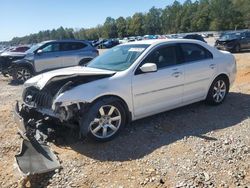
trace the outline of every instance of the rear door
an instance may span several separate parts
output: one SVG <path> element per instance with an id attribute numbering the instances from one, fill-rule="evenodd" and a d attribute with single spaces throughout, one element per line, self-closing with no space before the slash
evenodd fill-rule
<path id="1" fill-rule="evenodd" d="M 184 64 L 183 62 L 185 74 L 184 82 L 183 101 L 184 104 L 190 103 L 204 99 L 206 97 L 209 86 L 216 73 L 217 68 L 217 64 L 213 62 L 213 56 L 211 52 L 210 52 L 205 48 L 200 45 L 192 43 L 184 43 L 180 44 L 184 58 Z"/>
<path id="2" fill-rule="evenodd" d="M 87 45 L 81 42 L 64 42 L 66 43 L 62 43 L 61 50 L 63 53 L 62 52 L 63 63 L 62 61 L 63 67 L 75 66 L 78 65 L 81 59 L 81 58 L 86 56 L 86 54 L 84 54 L 84 50 L 87 46 Z"/>
<path id="3" fill-rule="evenodd" d="M 38 49 L 43 51 L 40 53 L 36 53 L 34 58 L 35 68 L 36 72 L 41 72 L 49 70 L 56 69 L 62 67 L 62 59 L 60 49 L 60 43 L 54 42 L 50 43 L 49 43 L 41 47 L 42 48 Z"/>
<path id="4" fill-rule="evenodd" d="M 132 88 L 134 108 L 134 114 L 136 118 L 139 118 L 158 113 L 175 107 L 180 105 L 182 101 L 183 88 L 184 74 L 184 70 L 183 65 L 179 64 L 180 60 L 179 49 L 176 45 L 164 45 L 154 50 L 145 58 L 136 71 L 132 78 Z M 142 73 L 139 68 L 146 63 L 156 63 L 158 71 L 154 72 L 146 73 Z"/>
<path id="5" fill-rule="evenodd" d="M 250 32 L 246 32 L 246 37 L 247 47 L 245 47 L 249 49 L 250 47 Z"/>

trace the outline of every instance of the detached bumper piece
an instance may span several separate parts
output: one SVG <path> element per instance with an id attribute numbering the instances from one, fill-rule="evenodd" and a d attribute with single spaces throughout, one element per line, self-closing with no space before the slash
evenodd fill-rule
<path id="1" fill-rule="evenodd" d="M 19 132 L 23 138 L 22 144 L 20 153 L 15 156 L 18 167 L 21 173 L 26 176 L 44 173 L 48 172 L 53 171 L 56 169 L 60 168 L 60 164 L 56 156 L 50 149 L 48 145 L 41 143 L 39 143 L 30 133 L 29 135 L 28 123 L 23 118 L 20 114 L 21 114 L 19 108 L 18 101 L 15 106 L 14 113 L 14 118 L 18 127 Z"/>
<path id="2" fill-rule="evenodd" d="M 54 170 L 60 168 L 60 164 L 55 154 L 50 150 L 49 146 L 33 142 L 27 141 L 28 140 L 23 140 L 21 148 L 21 152 L 17 155 L 15 156 L 16 160 L 18 166 L 20 171 L 25 175 L 32 175 L 49 172 Z"/>

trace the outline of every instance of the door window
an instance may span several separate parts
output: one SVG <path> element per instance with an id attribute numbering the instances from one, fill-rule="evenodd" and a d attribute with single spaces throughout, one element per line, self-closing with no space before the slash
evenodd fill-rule
<path id="1" fill-rule="evenodd" d="M 59 43 L 51 43 L 47 45 L 41 49 L 44 53 L 52 52 L 56 52 L 59 51 L 60 47 Z"/>
<path id="2" fill-rule="evenodd" d="M 246 32 L 246 38 L 249 38 L 250 40 L 250 32 Z"/>
<path id="3" fill-rule="evenodd" d="M 61 46 L 61 51 L 69 51 L 82 49 L 86 47 L 87 45 L 81 42 L 68 42 L 66 43 L 62 43 Z"/>
<path id="4" fill-rule="evenodd" d="M 185 43 L 186 44 L 181 44 L 181 46 L 185 62 L 189 62 L 202 60 L 209 59 L 213 58 L 212 53 L 207 50 L 203 47 L 197 44 Z"/>
<path id="5" fill-rule="evenodd" d="M 176 65 L 179 61 L 180 56 L 178 56 L 178 54 L 177 47 L 175 46 L 163 46 L 165 47 L 161 47 L 153 51 L 153 52 L 149 54 L 143 62 L 143 64 L 148 63 L 154 63 L 156 64 L 158 69 L 159 69 L 173 65 Z"/>

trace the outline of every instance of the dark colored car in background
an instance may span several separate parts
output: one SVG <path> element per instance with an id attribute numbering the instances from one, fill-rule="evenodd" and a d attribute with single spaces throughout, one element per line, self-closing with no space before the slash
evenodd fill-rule
<path id="1" fill-rule="evenodd" d="M 111 48 L 119 44 L 119 41 L 116 39 L 100 39 L 102 40 L 94 41 L 92 43 L 93 46 L 98 48 L 100 49 L 107 48 Z"/>
<path id="2" fill-rule="evenodd" d="M 103 46 L 106 48 L 111 48 L 119 44 L 119 41 L 115 39 L 111 39 L 107 40 L 107 41 L 103 43 Z"/>
<path id="3" fill-rule="evenodd" d="M 183 36 L 180 38 L 187 39 L 199 40 L 206 43 L 207 43 L 201 35 L 197 34 L 187 34 Z"/>
<path id="4" fill-rule="evenodd" d="M 13 61 L 21 59 L 25 57 L 26 53 L 30 48 L 29 46 L 20 46 L 16 47 L 12 47 L 8 49 L 7 49 L 0 54 L 0 70 L 4 76 L 6 76 L 9 68 L 12 62 Z"/>
<path id="5" fill-rule="evenodd" d="M 250 49 L 250 31 L 246 31 L 242 32 L 235 32 L 225 33 L 221 35 L 219 39 L 216 40 L 215 45 L 216 48 L 222 50 L 233 52 L 239 52 L 243 49 Z"/>

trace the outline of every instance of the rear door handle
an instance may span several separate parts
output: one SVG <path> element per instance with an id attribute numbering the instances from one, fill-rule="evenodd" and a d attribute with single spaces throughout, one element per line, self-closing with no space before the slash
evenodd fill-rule
<path id="1" fill-rule="evenodd" d="M 182 73 L 183 72 L 175 72 L 171 75 L 174 77 L 178 78 Z"/>
<path id="2" fill-rule="evenodd" d="M 208 66 L 212 69 L 216 68 L 215 67 L 215 64 L 211 64 Z"/>

